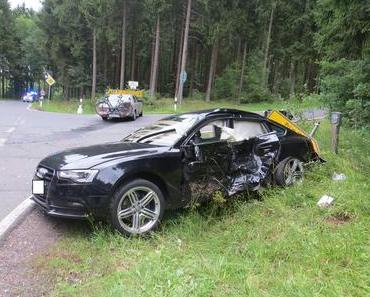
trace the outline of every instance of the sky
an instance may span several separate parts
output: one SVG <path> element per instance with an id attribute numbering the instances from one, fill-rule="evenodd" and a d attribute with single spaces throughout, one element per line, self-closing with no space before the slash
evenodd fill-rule
<path id="1" fill-rule="evenodd" d="M 26 8 L 31 8 L 37 11 L 41 9 L 41 0 L 8 0 L 12 9 L 16 8 L 19 5 L 23 5 L 21 4 L 25 3 Z"/>

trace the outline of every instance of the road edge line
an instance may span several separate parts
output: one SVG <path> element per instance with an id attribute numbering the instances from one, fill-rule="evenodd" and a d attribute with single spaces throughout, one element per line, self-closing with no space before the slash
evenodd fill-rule
<path id="1" fill-rule="evenodd" d="M 0 242 L 4 241 L 9 233 L 19 224 L 26 215 L 27 214 L 34 208 L 35 204 L 31 199 L 31 196 L 30 196 L 22 202 L 14 209 L 3 219 L 0 222 Z"/>

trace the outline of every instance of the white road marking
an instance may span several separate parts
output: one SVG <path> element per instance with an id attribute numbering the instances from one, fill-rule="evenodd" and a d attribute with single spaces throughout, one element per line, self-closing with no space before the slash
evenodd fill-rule
<path id="1" fill-rule="evenodd" d="M 16 127 L 13 127 L 9 128 L 7 131 L 6 129 L 6 133 L 10 133 L 14 132 L 15 128 Z"/>
<path id="2" fill-rule="evenodd" d="M 4 239 L 8 232 L 10 232 L 13 227 L 15 227 L 15 226 L 17 222 L 21 217 L 23 215 L 34 206 L 34 202 L 29 197 L 21 203 L 12 211 L 1 221 L 0 222 L 0 240 Z"/>
<path id="3" fill-rule="evenodd" d="M 7 139 L 4 138 L 0 138 L 0 147 L 4 145 L 7 140 Z"/>

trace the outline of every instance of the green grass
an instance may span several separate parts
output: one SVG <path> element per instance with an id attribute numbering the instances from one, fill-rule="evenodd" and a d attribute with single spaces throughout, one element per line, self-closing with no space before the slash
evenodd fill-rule
<path id="1" fill-rule="evenodd" d="M 281 100 L 268 102 L 243 104 L 238 104 L 230 100 L 220 100 L 208 102 L 201 100 L 185 99 L 182 105 L 177 105 L 176 113 L 206 109 L 219 108 L 223 107 L 228 108 L 233 108 L 251 111 L 260 111 L 270 109 L 279 109 L 302 110 L 319 106 L 319 102 L 316 100 L 310 100 L 296 101 L 298 100 L 284 101 Z M 77 109 L 79 105 L 79 101 L 75 100 L 66 101 L 58 100 L 53 100 L 51 101 L 45 101 L 42 108 L 40 108 L 39 103 L 34 103 L 33 108 L 40 110 L 51 112 L 72 113 L 77 113 Z M 144 102 L 144 114 L 170 114 L 175 113 L 173 99 L 169 98 L 163 98 L 155 100 Z M 83 114 L 95 114 L 95 106 L 90 101 L 86 100 L 83 105 Z"/>
<path id="2" fill-rule="evenodd" d="M 36 266 L 55 285 L 52 295 L 57 296 L 333 296 L 368 296 L 370 292 L 369 284 L 370 274 L 369 231 L 370 207 L 369 202 L 370 182 L 369 132 L 358 133 L 345 128 L 341 129 L 340 152 L 338 156 L 330 152 L 330 125 L 325 121 L 317 134 L 322 148 L 322 154 L 328 163 L 321 165 L 313 165 L 307 173 L 304 183 L 287 189 L 277 188 L 265 190 L 258 199 L 243 197 L 228 202 L 224 205 L 213 204 L 194 210 L 180 211 L 167 216 L 160 230 L 149 238 L 123 238 L 104 225 L 91 228 L 83 228 L 77 223 L 65 234 L 64 239 L 38 259 Z M 334 206 L 322 210 L 315 204 L 324 193 L 335 197 Z M 332 172 L 345 173 L 347 177 L 346 181 L 336 182 L 331 180 Z M 307 128 L 311 124 L 303 123 Z"/>

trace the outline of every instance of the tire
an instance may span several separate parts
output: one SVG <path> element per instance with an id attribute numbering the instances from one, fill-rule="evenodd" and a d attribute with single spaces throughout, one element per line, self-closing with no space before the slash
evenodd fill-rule
<path id="1" fill-rule="evenodd" d="M 143 111 L 140 111 L 142 112 L 138 115 L 141 117 L 143 116 Z"/>
<path id="2" fill-rule="evenodd" d="M 136 111 L 135 109 L 132 117 L 132 120 L 135 121 L 137 117 Z"/>
<path id="3" fill-rule="evenodd" d="M 298 159 L 293 157 L 289 157 L 279 162 L 279 163 L 276 168 L 274 174 L 274 179 L 276 184 L 280 186 L 285 187 L 293 185 L 302 182 L 304 177 L 304 170 L 302 162 Z"/>
<path id="4" fill-rule="evenodd" d="M 109 211 L 109 216 L 110 222 L 114 228 L 124 235 L 130 236 L 137 235 L 145 235 L 155 230 L 158 226 L 163 216 L 166 204 L 162 192 L 157 185 L 147 180 L 141 179 L 136 179 L 120 187 L 113 195 Z"/>
<path id="5" fill-rule="evenodd" d="M 104 121 L 108 121 L 108 117 L 102 117 L 103 122 Z"/>

